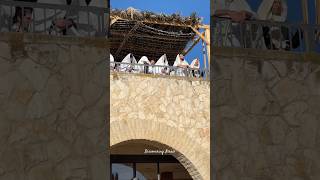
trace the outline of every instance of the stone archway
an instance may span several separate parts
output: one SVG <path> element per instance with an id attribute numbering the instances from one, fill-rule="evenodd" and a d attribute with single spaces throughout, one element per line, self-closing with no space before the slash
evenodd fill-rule
<path id="1" fill-rule="evenodd" d="M 208 160 L 210 157 L 209 153 L 204 151 L 199 144 L 190 138 L 187 134 L 172 127 L 166 124 L 155 121 L 141 120 L 121 120 L 111 122 L 110 127 L 110 135 L 111 133 L 110 143 L 111 147 L 118 144 L 122 142 L 133 140 L 146 140 L 153 145 L 161 146 L 165 145 L 173 149 L 178 152 L 175 157 L 184 167 L 188 172 L 193 179 L 200 180 L 209 180 L 210 176 L 209 167 L 209 162 Z"/>

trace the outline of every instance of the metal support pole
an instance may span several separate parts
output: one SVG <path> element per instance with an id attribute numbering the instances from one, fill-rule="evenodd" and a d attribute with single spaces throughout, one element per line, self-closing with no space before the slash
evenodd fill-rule
<path id="1" fill-rule="evenodd" d="M 308 7 L 308 1 L 306 0 L 301 0 L 301 4 L 303 16 L 303 27 L 302 27 L 304 32 L 305 46 L 305 50 L 306 52 L 310 52 L 311 50 L 311 44 L 310 33 L 308 27 L 309 22 Z"/>
<path id="2" fill-rule="evenodd" d="M 136 177 L 136 163 L 133 163 L 133 179 L 137 178 Z"/>
<path id="3" fill-rule="evenodd" d="M 160 180 L 161 176 L 160 175 L 160 165 L 158 161 L 157 164 L 157 180 Z"/>
<path id="4" fill-rule="evenodd" d="M 204 65 L 205 75 L 205 79 L 207 79 L 207 73 L 208 69 L 207 68 L 206 57 L 206 53 L 205 48 L 206 50 L 205 46 L 205 42 L 203 40 L 202 42 L 202 46 L 203 52 L 202 50 L 203 54 L 203 59 Z"/>

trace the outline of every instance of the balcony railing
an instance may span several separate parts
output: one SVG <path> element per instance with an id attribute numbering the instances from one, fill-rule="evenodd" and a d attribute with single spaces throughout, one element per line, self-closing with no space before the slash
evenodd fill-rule
<path id="1" fill-rule="evenodd" d="M 110 62 L 110 71 L 113 72 L 133 73 L 140 74 L 148 74 L 152 75 L 169 76 L 181 77 L 190 78 L 196 78 L 205 80 L 209 80 L 210 75 L 209 73 L 210 71 L 206 69 L 191 68 L 187 67 L 186 68 L 171 66 L 152 65 L 148 64 L 136 64 L 130 63 L 114 62 Z"/>
<path id="2" fill-rule="evenodd" d="M 108 12 L 107 8 L 88 6 L 79 6 L 63 4 L 49 4 L 17 1 L 0 0 L 0 32 L 22 32 L 39 33 L 55 35 L 88 36 L 107 36 L 107 26 Z"/>
<path id="3" fill-rule="evenodd" d="M 265 21 L 258 21 L 254 20 L 241 23 L 232 22 L 230 19 L 220 18 L 213 18 L 212 21 L 213 30 L 212 41 L 213 47 L 226 47 L 249 48 L 259 49 L 278 50 L 282 50 L 298 52 L 320 52 L 320 26 L 312 25 L 306 25 L 289 23 L 285 23 Z"/>

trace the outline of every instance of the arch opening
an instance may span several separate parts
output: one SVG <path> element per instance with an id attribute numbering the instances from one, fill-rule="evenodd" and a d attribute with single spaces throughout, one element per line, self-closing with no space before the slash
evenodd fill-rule
<path id="1" fill-rule="evenodd" d="M 192 164 L 188 159 L 175 149 L 172 148 L 167 145 L 154 141 L 147 140 L 143 139 L 136 139 L 121 142 L 112 146 L 111 147 L 111 179 L 116 180 L 133 179 L 135 178 L 141 180 L 191 180 L 195 178 L 190 175 L 189 171 L 194 172 L 195 168 L 190 164 Z"/>

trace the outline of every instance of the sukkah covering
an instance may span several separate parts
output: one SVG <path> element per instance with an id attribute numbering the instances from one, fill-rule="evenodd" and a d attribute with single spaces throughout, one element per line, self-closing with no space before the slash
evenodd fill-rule
<path id="1" fill-rule="evenodd" d="M 201 22 L 201 19 L 194 13 L 188 17 L 183 17 L 178 14 L 167 15 L 163 14 L 157 14 L 148 11 L 142 12 L 129 7 L 127 10 L 111 10 L 111 17 L 117 20 L 111 25 L 110 32 L 111 52 L 117 61 L 121 61 L 128 53 L 133 53 L 137 60 L 146 55 L 150 60 L 158 60 L 162 54 L 167 54 L 170 65 L 172 65 L 177 54 L 183 51 L 190 40 L 196 35 L 190 27 L 191 26 L 196 28 Z"/>

